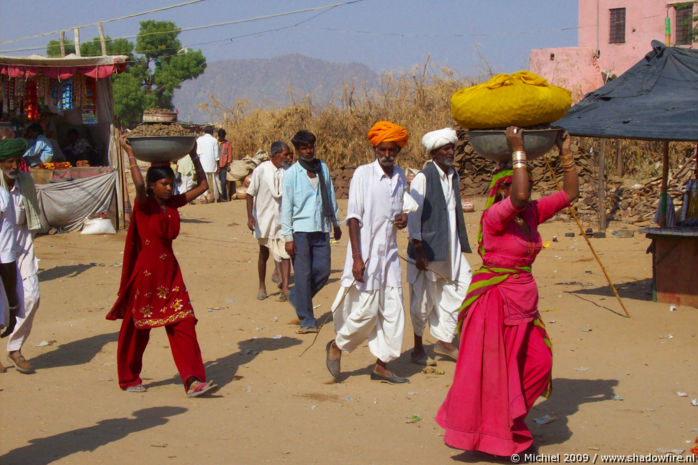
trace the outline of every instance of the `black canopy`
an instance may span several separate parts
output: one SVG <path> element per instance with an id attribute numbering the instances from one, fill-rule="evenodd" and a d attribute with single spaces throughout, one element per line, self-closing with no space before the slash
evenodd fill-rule
<path id="1" fill-rule="evenodd" d="M 600 88 L 586 95 L 584 99 L 572 107 L 566 116 L 552 124 L 564 127 L 570 134 L 578 136 L 609 137 L 662 140 L 698 140 L 698 50 L 668 47 L 658 41 L 651 41 L 653 50 L 634 66 L 617 78 Z"/>

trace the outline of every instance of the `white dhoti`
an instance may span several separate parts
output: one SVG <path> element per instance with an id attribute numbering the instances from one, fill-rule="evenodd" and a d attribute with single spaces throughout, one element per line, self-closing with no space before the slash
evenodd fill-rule
<path id="1" fill-rule="evenodd" d="M 401 353 L 405 323 L 402 288 L 398 287 L 387 287 L 383 289 L 370 291 L 360 291 L 354 286 L 349 287 L 341 287 L 332 307 L 336 335 L 335 343 L 343 351 L 351 352 L 365 340 L 368 340 L 368 346 L 371 353 L 380 360 L 386 363 L 399 357 Z"/>
<path id="2" fill-rule="evenodd" d="M 17 315 L 15 329 L 8 339 L 7 348 L 7 352 L 19 351 L 30 334 L 36 312 L 39 306 L 40 295 L 39 292 L 39 281 L 37 274 L 32 274 L 22 279 L 18 274 L 18 281 L 21 281 L 22 291 L 21 293 L 18 286 L 18 301 L 19 311 Z"/>
<path id="3" fill-rule="evenodd" d="M 187 192 L 193 188 L 194 184 L 193 179 L 193 175 L 191 174 L 181 174 L 181 179 L 178 188 L 180 194 L 183 194 Z"/>
<path id="4" fill-rule="evenodd" d="M 430 327 L 430 334 L 438 340 L 449 343 L 453 341 L 457 328 L 457 322 L 459 309 L 465 297 L 472 275 L 471 270 L 464 259 L 465 265 L 459 266 L 459 272 L 453 283 L 449 283 L 440 278 L 434 279 L 434 275 L 428 271 L 418 271 L 414 279 L 410 284 L 410 314 L 415 335 L 422 336 L 428 322 Z"/>

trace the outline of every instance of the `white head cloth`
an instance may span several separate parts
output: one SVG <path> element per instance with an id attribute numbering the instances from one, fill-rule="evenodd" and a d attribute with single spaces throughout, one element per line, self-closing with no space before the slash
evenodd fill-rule
<path id="1" fill-rule="evenodd" d="M 425 134 L 422 139 L 422 143 L 426 150 L 430 152 L 443 146 L 457 141 L 457 134 L 455 130 L 451 128 L 443 128 L 443 129 L 432 131 Z"/>

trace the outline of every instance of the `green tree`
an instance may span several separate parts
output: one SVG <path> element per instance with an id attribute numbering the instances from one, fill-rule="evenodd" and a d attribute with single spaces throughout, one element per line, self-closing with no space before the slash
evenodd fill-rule
<path id="1" fill-rule="evenodd" d="M 172 22 L 148 20 L 140 23 L 140 29 L 135 45 L 127 40 L 106 38 L 106 46 L 108 55 L 128 55 L 129 65 L 124 73 L 112 76 L 115 114 L 124 125 L 131 127 L 139 123 L 144 109 L 156 107 L 163 108 L 173 108 L 172 101 L 175 90 L 179 88 L 183 81 L 195 78 L 204 72 L 207 62 L 200 50 L 191 50 L 182 47 L 178 37 L 181 30 Z M 81 56 L 101 56 L 101 46 L 98 38 L 80 44 Z M 47 56 L 52 57 L 60 56 L 60 46 L 58 41 L 52 39 L 47 46 Z M 75 52 L 73 42 L 66 42 L 64 46 L 66 54 Z"/>

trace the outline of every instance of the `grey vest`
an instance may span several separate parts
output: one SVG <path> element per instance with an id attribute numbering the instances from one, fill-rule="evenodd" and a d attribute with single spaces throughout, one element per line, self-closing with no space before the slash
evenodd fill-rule
<path id="1" fill-rule="evenodd" d="M 423 248 L 429 261 L 445 261 L 448 250 L 449 237 L 447 204 L 443 192 L 437 166 L 432 161 L 422 171 L 426 178 L 426 188 L 421 218 Z M 453 189 L 456 202 L 456 229 L 462 252 L 471 253 L 471 249 L 468 242 L 459 189 L 459 178 L 458 173 L 454 171 L 453 180 Z M 408 245 L 408 257 L 415 259 L 414 247 L 411 240 Z"/>

